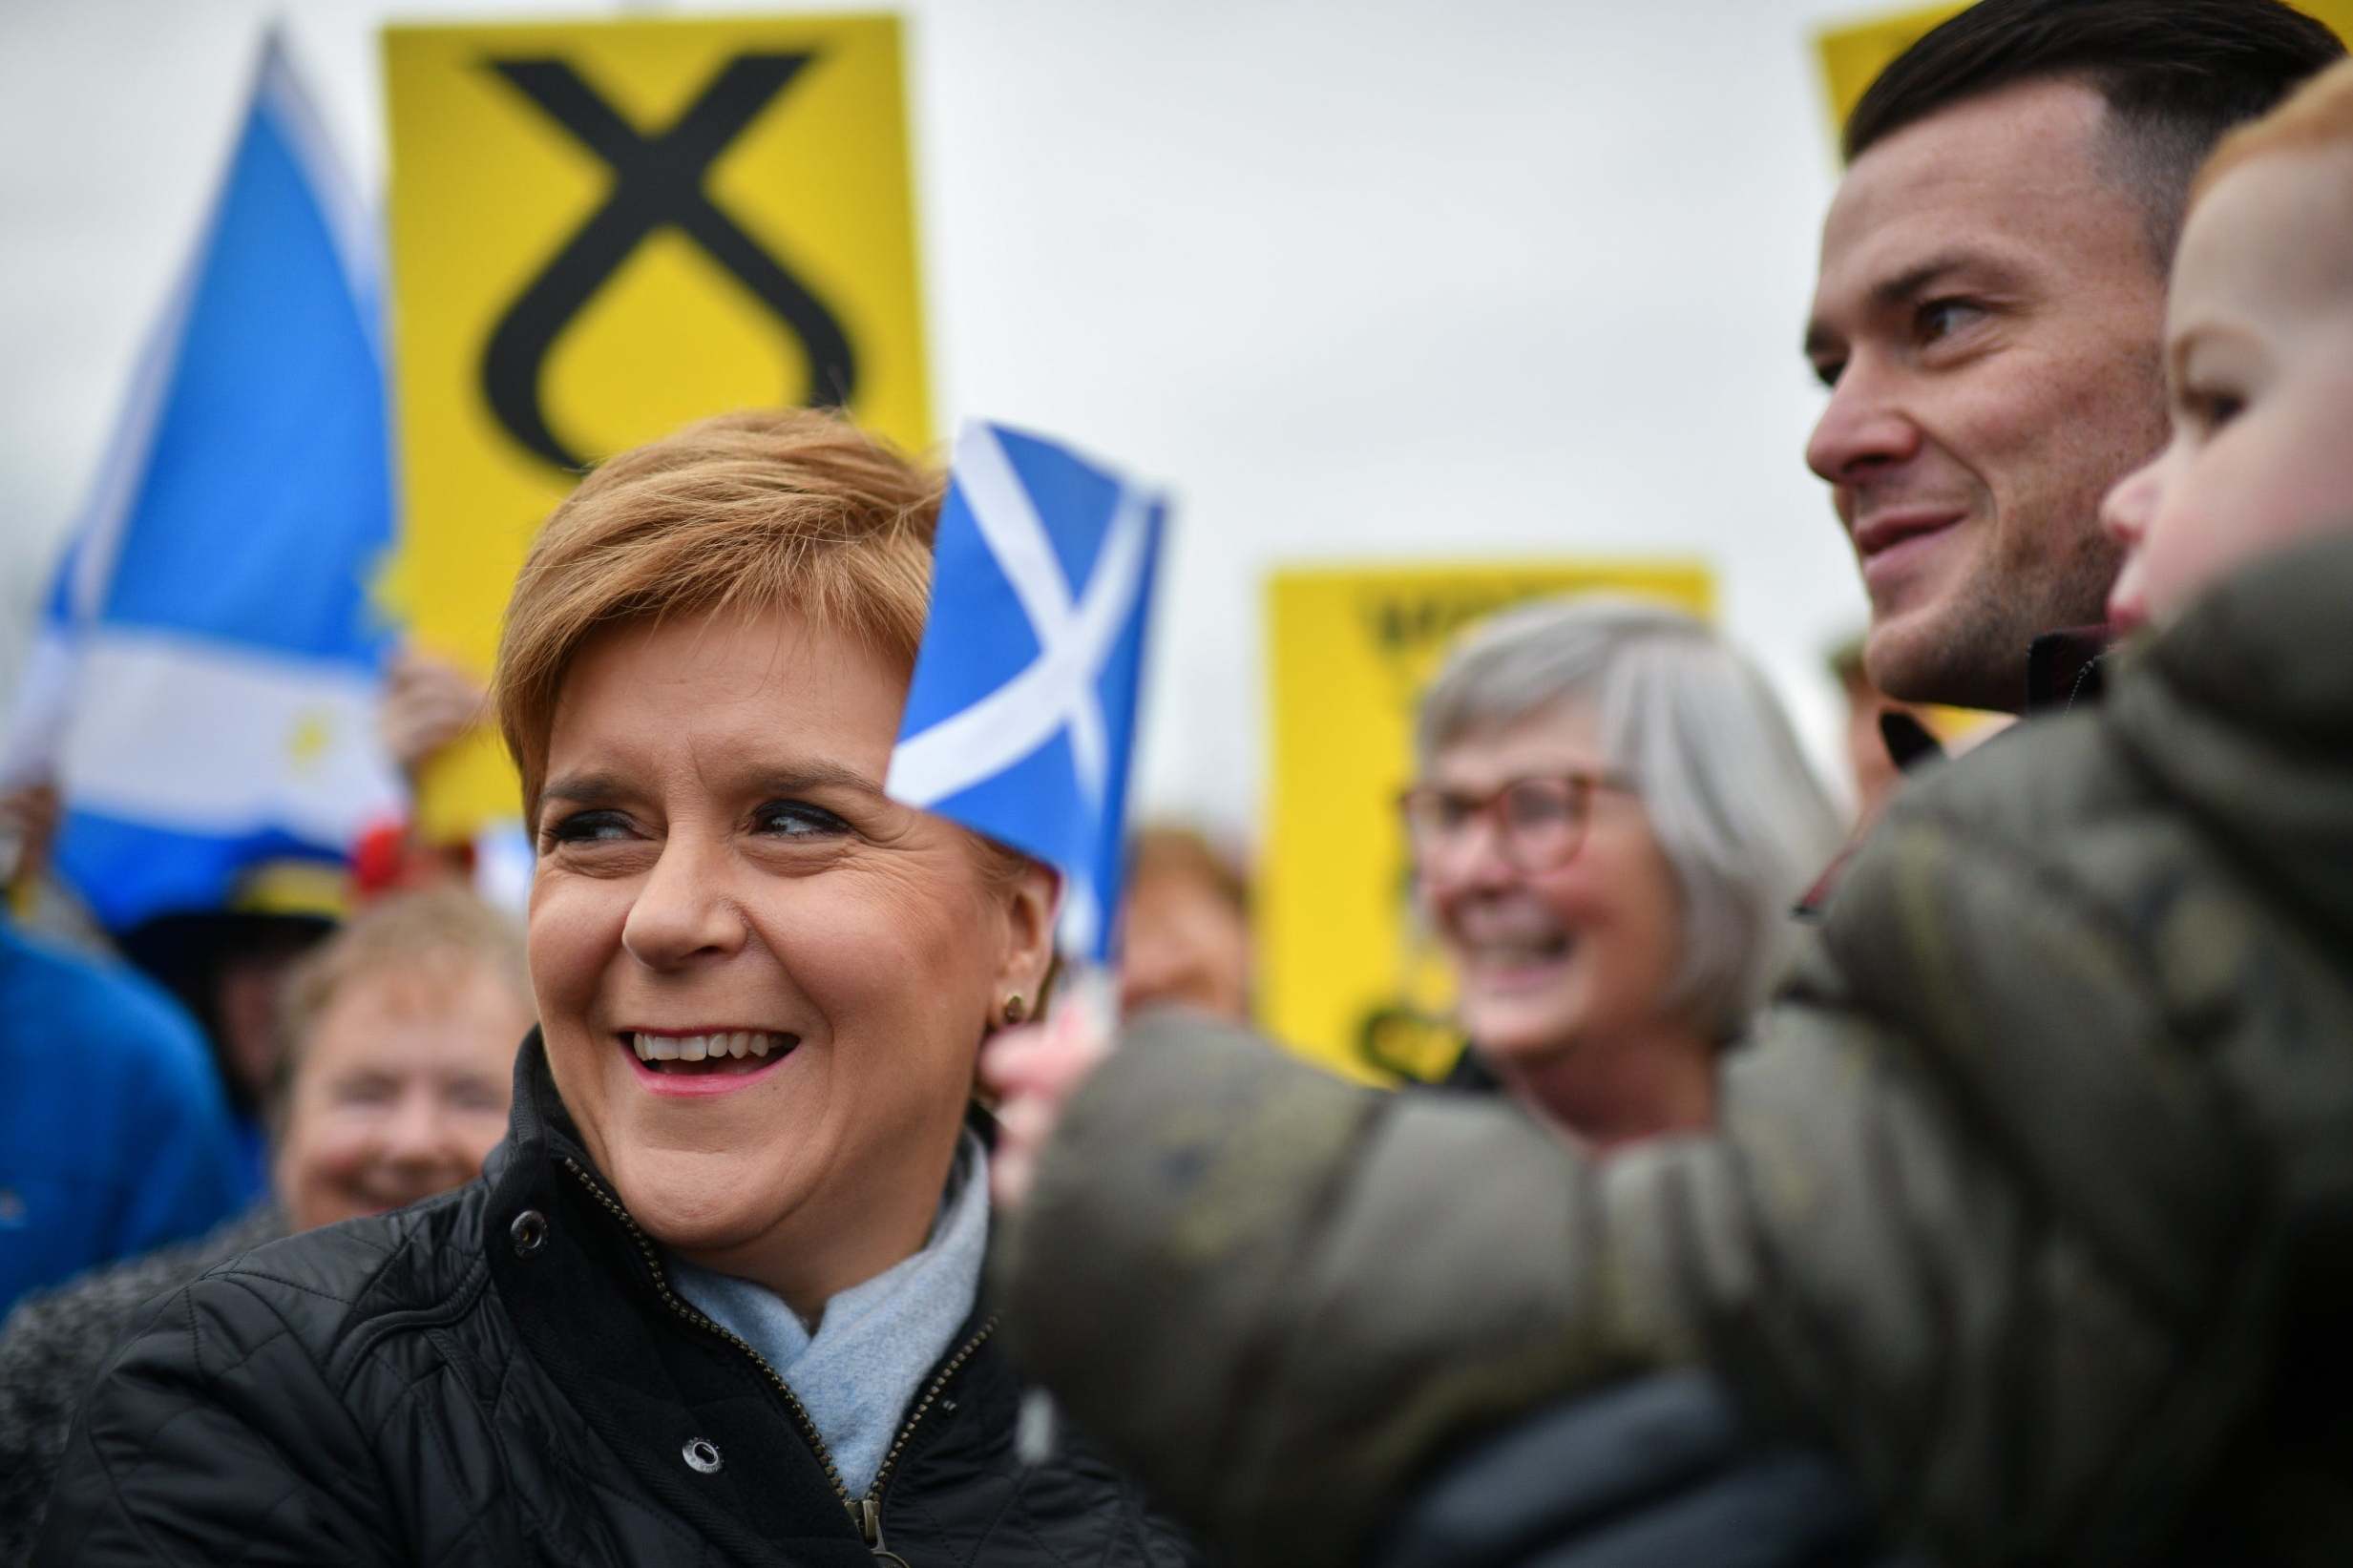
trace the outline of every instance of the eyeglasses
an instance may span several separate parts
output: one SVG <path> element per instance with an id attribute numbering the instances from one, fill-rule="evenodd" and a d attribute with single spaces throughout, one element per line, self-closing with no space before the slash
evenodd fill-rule
<path id="1" fill-rule="evenodd" d="M 1458 857 L 1482 819 L 1491 825 L 1499 850 L 1509 863 L 1525 873 L 1552 870 L 1573 859 L 1582 844 L 1591 814 L 1591 795 L 1598 790 L 1631 791 L 1632 782 L 1621 775 L 1604 772 L 1517 778 L 1483 796 L 1420 784 L 1403 792 L 1399 805 L 1417 866 Z"/>

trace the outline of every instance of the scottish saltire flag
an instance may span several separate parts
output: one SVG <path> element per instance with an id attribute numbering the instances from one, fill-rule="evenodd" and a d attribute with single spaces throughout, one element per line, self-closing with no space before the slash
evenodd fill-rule
<path id="1" fill-rule="evenodd" d="M 157 913 L 220 907 L 242 870 L 268 857 L 340 857 L 368 821 L 399 808 L 399 788 L 372 733 L 384 636 L 370 614 L 366 583 L 391 539 L 391 499 L 372 236 L 274 36 L 213 211 L 148 347 L 90 504 L 63 556 L 10 732 L 9 776 L 54 775 L 69 809 L 57 842 L 57 867 L 111 930 Z"/>
<path id="2" fill-rule="evenodd" d="M 1056 867 L 1065 878 L 1061 937 L 1074 955 L 1108 960 L 1124 862 L 1124 819 L 1148 614 L 1166 509 L 1163 499 L 1044 439 L 986 424 L 966 425 L 954 447 L 950 487 L 938 526 L 931 610 L 886 787 L 891 795 L 1006 843 Z"/>

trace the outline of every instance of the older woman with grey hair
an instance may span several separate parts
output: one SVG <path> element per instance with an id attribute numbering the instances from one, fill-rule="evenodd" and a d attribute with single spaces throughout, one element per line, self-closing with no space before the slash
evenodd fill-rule
<path id="1" fill-rule="evenodd" d="M 1459 972 L 1460 1021 L 1473 1045 L 1456 1083 L 1494 1080 L 1557 1124 L 1600 1146 L 1712 1123 L 1717 1053 L 1765 997 L 1791 942 L 1790 906 L 1838 847 L 1839 824 L 1764 679 L 1704 622 L 1673 609 L 1628 600 L 1586 598 L 1521 606 L 1479 625 L 1457 647 L 1424 696 L 1418 729 L 1418 780 L 1402 798 L 1420 905 Z"/>

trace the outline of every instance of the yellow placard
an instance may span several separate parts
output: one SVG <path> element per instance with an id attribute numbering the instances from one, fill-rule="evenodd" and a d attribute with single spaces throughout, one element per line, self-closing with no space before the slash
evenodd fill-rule
<path id="1" fill-rule="evenodd" d="M 899 23 L 889 16 L 797 16 L 388 29 L 384 36 L 391 161 L 392 345 L 403 505 L 402 543 L 384 595 L 422 646 L 488 673 L 503 606 L 531 534 L 590 463 L 710 413 L 749 406 L 843 404 L 866 427 L 917 449 L 931 440 Z M 421 826 L 434 839 L 456 839 L 519 808 L 515 778 L 487 735 L 439 762 L 420 804 Z"/>
<path id="2" fill-rule="evenodd" d="M 1968 8 L 1965 3 L 1947 3 L 1901 10 L 1819 30 L 1816 34 L 1817 55 L 1826 97 L 1834 138 L 1838 136 L 1857 103 L 1879 73 L 1922 36 L 1945 20 Z"/>
<path id="3" fill-rule="evenodd" d="M 1817 55 L 1835 141 L 1842 133 L 1845 122 L 1873 80 L 1914 42 L 1946 19 L 1968 8 L 1964 2 L 1905 9 L 1819 30 L 1816 34 Z M 2348 43 L 2353 43 L 2353 0 L 2300 0 L 2296 9 L 2322 22 Z"/>
<path id="4" fill-rule="evenodd" d="M 1516 563 L 1296 568 L 1275 573 L 1268 596 L 1272 735 L 1269 826 L 1257 910 L 1261 1022 L 1311 1058 L 1372 1082 L 1439 1076 L 1462 1046 L 1449 1021 L 1451 983 L 1434 945 L 1413 913 L 1409 856 L 1396 802 L 1413 774 L 1412 731 L 1418 699 L 1457 632 L 1498 610 L 1533 598 L 1601 591 L 1661 599 L 1705 616 L 1712 613 L 1713 584 L 1706 566 L 1690 561 L 1541 560 Z"/>

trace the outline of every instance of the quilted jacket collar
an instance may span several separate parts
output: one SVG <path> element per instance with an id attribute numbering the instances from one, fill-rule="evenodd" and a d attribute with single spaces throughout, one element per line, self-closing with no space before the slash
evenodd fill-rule
<path id="1" fill-rule="evenodd" d="M 2266 885 L 2289 896 L 2347 951 L 2353 947 L 2353 641 L 2345 636 L 2346 606 L 2353 603 L 2353 535 L 2339 535 L 2279 554 L 2232 577 L 2148 643 L 2129 649 L 2111 687 L 2115 722 L 2136 759 Z"/>
<path id="2" fill-rule="evenodd" d="M 536 1030 L 518 1052 L 509 1135 L 486 1171 L 491 1194 L 482 1215 L 482 1241 L 495 1288 L 525 1348 L 583 1420 L 662 1504 L 735 1555 L 755 1560 L 781 1555 L 788 1560 L 828 1561 L 846 1548 L 866 1551 L 846 1498 L 787 1397 L 745 1348 L 696 1321 L 702 1316 L 673 1291 L 655 1248 L 627 1216 L 584 1149 L 549 1073 L 543 1042 Z M 914 1457 L 958 1469 L 975 1462 L 964 1451 L 990 1429 L 1009 1430 L 1019 1396 L 1007 1369 L 994 1357 L 977 1357 L 956 1378 L 956 1400 L 933 1416 L 891 1487 L 921 1493 L 926 1482 L 912 1473 Z M 709 1443 L 723 1460 L 715 1471 L 699 1472 L 683 1458 L 688 1444 Z M 961 1347 L 978 1328 L 974 1322 L 956 1336 Z"/>

